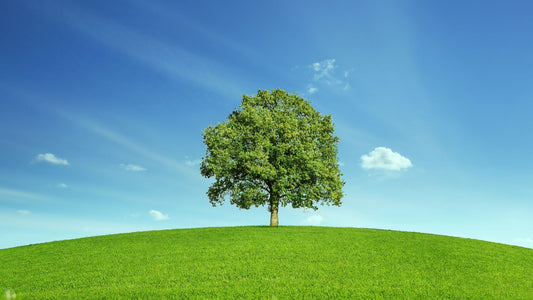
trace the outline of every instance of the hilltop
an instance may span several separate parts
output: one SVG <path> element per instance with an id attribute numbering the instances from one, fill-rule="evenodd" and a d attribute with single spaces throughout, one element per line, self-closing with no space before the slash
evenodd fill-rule
<path id="1" fill-rule="evenodd" d="M 264 227 L 230 227 L 166 230 L 102 236 L 32 245 L 0 250 L 0 288 L 4 288 L 19 299 L 93 298 L 264 298 L 268 299 L 313 298 L 531 298 L 533 289 L 533 250 L 519 247 L 468 239 L 417 233 L 369 229 L 289 226 L 276 228 Z"/>

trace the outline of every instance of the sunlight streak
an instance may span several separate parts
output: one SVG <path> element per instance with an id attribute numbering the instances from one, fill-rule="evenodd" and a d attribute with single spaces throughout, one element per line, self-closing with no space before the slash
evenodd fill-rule
<path id="1" fill-rule="evenodd" d="M 174 43 L 168 43 L 143 34 L 112 20 L 99 17 L 81 9 L 66 5 L 53 7 L 45 6 L 39 7 L 39 11 L 48 16 L 67 25 L 71 28 L 88 36 L 106 46 L 127 56 L 137 62 L 174 80 L 188 82 L 202 88 L 206 88 L 226 97 L 230 98 L 239 97 L 244 89 L 230 78 L 238 78 L 233 70 L 217 62 L 190 52 Z"/>

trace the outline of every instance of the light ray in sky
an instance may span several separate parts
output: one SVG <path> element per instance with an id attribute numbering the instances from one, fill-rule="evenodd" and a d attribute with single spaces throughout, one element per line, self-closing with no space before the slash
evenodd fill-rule
<path id="1" fill-rule="evenodd" d="M 71 28 L 83 33 L 106 46 L 119 52 L 155 71 L 163 73 L 172 79 L 194 84 L 202 88 L 206 88 L 231 99 L 242 94 L 243 87 L 231 79 L 238 77 L 233 70 L 216 61 L 198 55 L 188 51 L 178 44 L 166 42 L 143 34 L 116 22 L 112 20 L 99 17 L 81 9 L 73 6 L 63 4 L 59 6 L 46 4 L 39 7 L 39 11 L 48 16 L 67 25 Z"/>

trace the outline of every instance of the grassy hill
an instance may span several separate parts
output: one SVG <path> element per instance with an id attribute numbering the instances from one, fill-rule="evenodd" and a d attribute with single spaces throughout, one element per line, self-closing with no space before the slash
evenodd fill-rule
<path id="1" fill-rule="evenodd" d="M 282 299 L 303 298 L 462 298 L 533 299 L 533 250 L 524 248 L 473 240 L 426 234 L 368 229 L 312 227 L 230 227 L 169 230 L 103 236 L 33 245 L 0 250 L 0 288 L 9 291 L 1 295 L 16 293 L 16 299 L 115 298 L 228 298 Z"/>

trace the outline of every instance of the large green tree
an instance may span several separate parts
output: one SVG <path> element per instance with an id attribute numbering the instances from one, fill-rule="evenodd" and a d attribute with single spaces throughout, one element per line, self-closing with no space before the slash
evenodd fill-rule
<path id="1" fill-rule="evenodd" d="M 313 108 L 309 102 L 295 94 L 290 94 L 283 90 L 277 89 L 272 91 L 260 90 L 253 96 L 244 95 L 240 107 L 231 113 L 224 122 L 206 128 L 203 137 L 207 149 L 200 168 L 202 175 L 208 178 L 214 177 L 215 181 L 209 188 L 207 194 L 212 205 L 223 204 L 228 195 L 231 203 L 242 209 L 266 205 L 271 213 L 270 226 L 278 226 L 278 208 L 290 204 L 294 208 L 310 208 L 317 210 L 317 203 L 340 206 L 344 183 L 341 178 L 337 155 L 337 145 L 339 138 L 334 135 L 334 126 L 329 115 L 322 115 Z"/>

